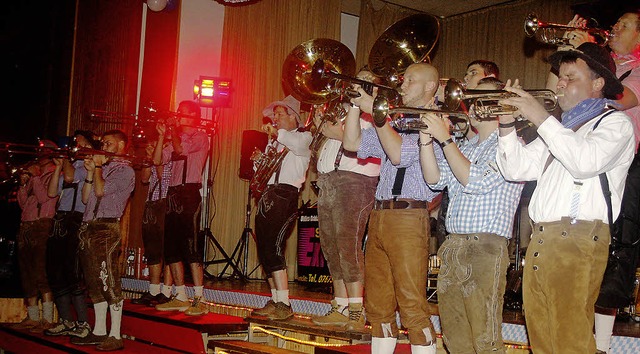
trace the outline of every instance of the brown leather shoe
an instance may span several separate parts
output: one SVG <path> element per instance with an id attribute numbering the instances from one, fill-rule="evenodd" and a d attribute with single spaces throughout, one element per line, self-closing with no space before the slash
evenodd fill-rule
<path id="1" fill-rule="evenodd" d="M 277 302 L 275 305 L 275 310 L 270 314 L 266 316 L 271 320 L 286 320 L 294 316 L 291 305 L 287 305 L 282 302 Z"/>
<path id="2" fill-rule="evenodd" d="M 39 325 L 39 321 L 35 321 L 30 319 L 28 317 L 22 321 L 11 326 L 12 329 L 20 330 L 29 329 Z"/>
<path id="3" fill-rule="evenodd" d="M 269 300 L 264 307 L 257 309 L 253 310 L 251 314 L 253 316 L 267 316 L 275 311 L 275 303 L 273 300 Z"/>
<path id="4" fill-rule="evenodd" d="M 124 349 L 123 339 L 117 339 L 113 336 L 109 336 L 105 341 L 98 345 L 97 345 L 96 349 L 99 351 L 111 351 L 120 350 Z"/>
<path id="5" fill-rule="evenodd" d="M 33 333 L 42 334 L 46 330 L 50 329 L 54 327 L 54 324 L 51 323 L 45 320 L 41 320 L 37 325 L 29 329 L 29 332 Z"/>
<path id="6" fill-rule="evenodd" d="M 365 318 L 363 305 L 360 303 L 349 303 L 349 320 L 345 327 L 349 331 L 355 331 L 360 332 L 364 331 L 365 327 Z"/>
<path id="7" fill-rule="evenodd" d="M 90 332 L 87 336 L 83 337 L 72 337 L 71 339 L 71 343 L 77 345 L 98 345 L 105 341 L 107 339 L 107 335 L 96 335 L 92 333 L 94 332 Z"/>

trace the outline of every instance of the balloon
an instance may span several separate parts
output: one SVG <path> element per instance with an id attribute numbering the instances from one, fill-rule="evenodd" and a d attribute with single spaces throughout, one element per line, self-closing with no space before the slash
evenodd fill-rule
<path id="1" fill-rule="evenodd" d="M 161 11 L 165 8 L 167 4 L 167 0 L 147 0 L 147 5 L 150 10 L 157 12 Z"/>

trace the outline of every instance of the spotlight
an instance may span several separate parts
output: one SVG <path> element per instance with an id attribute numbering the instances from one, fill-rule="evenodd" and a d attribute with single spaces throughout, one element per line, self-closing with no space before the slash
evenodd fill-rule
<path id="1" fill-rule="evenodd" d="M 194 98 L 201 107 L 230 107 L 231 101 L 231 80 L 217 77 L 200 76 L 200 78 L 194 82 Z"/>

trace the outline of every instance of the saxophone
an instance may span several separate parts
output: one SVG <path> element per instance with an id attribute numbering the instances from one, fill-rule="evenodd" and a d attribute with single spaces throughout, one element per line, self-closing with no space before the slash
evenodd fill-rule
<path id="1" fill-rule="evenodd" d="M 277 147 L 271 144 L 266 147 L 265 152 L 260 154 L 254 161 L 256 168 L 254 175 L 250 182 L 249 188 L 254 196 L 259 199 L 264 192 L 270 178 L 280 167 L 286 155 L 290 150 L 285 146 L 281 151 L 277 152 Z"/>

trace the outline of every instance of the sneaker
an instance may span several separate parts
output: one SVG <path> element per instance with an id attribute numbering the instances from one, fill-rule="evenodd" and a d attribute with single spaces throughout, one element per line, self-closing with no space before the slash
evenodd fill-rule
<path id="1" fill-rule="evenodd" d="M 160 294 L 156 295 L 156 300 L 155 300 L 157 304 L 164 304 L 170 301 L 171 299 L 162 293 L 158 293 Z"/>
<path id="2" fill-rule="evenodd" d="M 325 315 L 321 316 L 312 316 L 311 320 L 315 324 L 321 326 L 344 326 L 349 322 L 349 318 L 342 313 L 339 309 L 339 305 L 337 303 L 334 298 L 331 302 L 331 308 Z"/>
<path id="3" fill-rule="evenodd" d="M 84 337 L 72 337 L 71 339 L 71 343 L 77 345 L 98 345 L 105 341 L 107 339 L 107 335 L 96 335 L 91 332 L 86 336 Z"/>
<path id="4" fill-rule="evenodd" d="M 195 297 L 191 305 L 185 312 L 186 315 L 194 316 L 198 316 L 206 314 L 209 312 L 208 306 L 200 301 L 202 301 L 202 297 Z"/>
<path id="5" fill-rule="evenodd" d="M 177 297 L 172 297 L 169 301 L 163 304 L 159 304 L 155 306 L 156 310 L 161 311 L 179 311 L 183 312 L 187 310 L 191 305 L 192 304 L 188 301 L 181 301 L 176 298 Z"/>
<path id="6" fill-rule="evenodd" d="M 362 303 L 349 303 L 349 320 L 345 328 L 350 331 L 356 331 L 360 332 L 365 330 L 365 322 L 364 309 Z"/>
<path id="7" fill-rule="evenodd" d="M 28 317 L 22 321 L 11 326 L 12 329 L 21 330 L 25 329 L 29 329 L 39 325 L 39 321 L 35 321 L 30 319 Z"/>
<path id="8" fill-rule="evenodd" d="M 69 335 L 74 329 L 76 325 L 75 322 L 62 319 L 62 321 L 56 325 L 51 328 L 44 331 L 44 334 L 48 336 L 56 336 Z"/>
<path id="9" fill-rule="evenodd" d="M 108 338 L 101 343 L 97 345 L 96 349 L 99 351 L 110 351 L 121 350 L 124 348 L 124 344 L 122 339 L 117 339 L 113 336 L 109 336 Z"/>
<path id="10" fill-rule="evenodd" d="M 157 296 L 152 295 L 148 292 L 145 292 L 140 298 L 134 299 L 131 300 L 131 303 L 136 305 L 153 306 L 152 302 L 155 302 Z"/>
<path id="11" fill-rule="evenodd" d="M 253 310 L 251 314 L 253 316 L 267 316 L 275 311 L 275 303 L 273 300 L 269 300 L 263 308 Z"/>
<path id="12" fill-rule="evenodd" d="M 45 320 L 41 320 L 36 326 L 30 328 L 28 331 L 32 333 L 43 334 L 45 330 L 47 330 L 53 328 L 54 324 Z"/>
<path id="13" fill-rule="evenodd" d="M 78 337 L 82 338 L 87 336 L 91 331 L 90 325 L 86 322 L 82 321 L 77 321 L 73 329 L 69 334 L 71 336 Z"/>
<path id="14" fill-rule="evenodd" d="M 282 302 L 277 302 L 275 305 L 275 310 L 267 316 L 270 320 L 286 320 L 292 317 L 293 317 L 294 313 L 293 313 L 291 305 L 287 305 Z"/>

